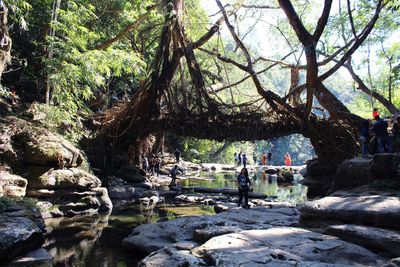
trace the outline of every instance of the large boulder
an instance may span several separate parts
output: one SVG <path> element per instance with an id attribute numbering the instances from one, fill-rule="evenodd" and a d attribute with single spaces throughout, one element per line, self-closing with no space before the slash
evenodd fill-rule
<path id="1" fill-rule="evenodd" d="M 397 167 L 399 166 L 400 162 L 400 155 L 396 153 L 397 154 L 377 154 L 373 156 L 371 166 L 371 175 L 376 179 L 380 179 L 395 178 L 397 175 Z"/>
<path id="2" fill-rule="evenodd" d="M 300 208 L 302 222 L 311 222 L 332 221 L 347 222 L 357 224 L 362 224 L 383 227 L 400 228 L 400 224 L 398 223 L 400 220 L 400 198 L 393 196 L 368 195 L 364 196 L 351 196 L 347 197 L 331 196 L 316 200 L 307 202 Z"/>
<path id="3" fill-rule="evenodd" d="M 344 188 L 355 187 L 361 185 L 370 183 L 373 179 L 371 171 L 372 159 L 358 158 L 346 160 L 340 164 L 336 172 L 335 177 L 334 188 Z"/>
<path id="4" fill-rule="evenodd" d="M 83 170 L 75 168 L 68 169 L 50 170 L 42 175 L 36 179 L 29 180 L 28 189 L 70 189 L 85 190 L 93 188 L 100 187 L 101 183 L 100 179 L 93 175 Z"/>
<path id="5" fill-rule="evenodd" d="M 371 250 L 383 252 L 393 257 L 400 257 L 400 233 L 395 231 L 373 227 L 364 226 L 356 225 L 335 225 L 328 227 L 326 233 L 330 235 L 336 236 L 342 239 L 362 246 Z"/>
<path id="6" fill-rule="evenodd" d="M 44 236 L 42 231 L 35 222 L 28 218 L 24 217 L 10 217 L 3 214 L 0 217 L 0 261 L 6 261 L 28 252 L 35 249 L 40 248 L 44 241 Z"/>
<path id="7" fill-rule="evenodd" d="M 113 206 L 108 194 L 107 189 L 102 187 L 96 187 L 86 191 L 81 191 L 68 189 L 52 190 L 43 189 L 28 191 L 28 195 L 39 199 L 41 213 L 43 217 L 53 217 L 66 216 L 71 217 L 77 215 L 110 214 Z"/>
<path id="8" fill-rule="evenodd" d="M 308 177 L 318 177 L 330 175 L 334 174 L 336 170 L 337 166 L 328 163 L 322 162 L 317 159 L 313 159 L 315 160 L 312 160 L 307 163 L 306 172 Z"/>
<path id="9" fill-rule="evenodd" d="M 378 266 L 384 262 L 383 258 L 359 246 L 340 240 L 335 237 L 329 236 L 303 229 L 288 227 L 275 227 L 264 230 L 253 230 L 236 233 L 228 234 L 212 238 L 203 245 L 192 250 L 192 254 L 205 259 L 213 263 L 213 266 L 333 266 Z"/>
<path id="10" fill-rule="evenodd" d="M 51 170 L 37 178 L 29 179 L 27 196 L 38 198 L 41 203 L 41 212 L 44 217 L 74 216 L 79 215 L 106 214 L 111 213 L 112 207 L 112 203 L 108 195 L 107 189 L 101 186 L 101 182 L 99 178 L 83 170 L 74 168 L 69 169 Z"/>
<path id="11" fill-rule="evenodd" d="M 146 178 L 141 170 L 136 167 L 132 166 L 125 166 L 123 167 L 117 171 L 116 176 L 122 179 L 127 182 L 134 183 L 141 183 L 146 181 Z"/>
<path id="12" fill-rule="evenodd" d="M 376 180 L 393 179 L 399 181 L 397 174 L 397 169 L 400 163 L 400 155 L 396 154 L 375 154 L 371 159 L 359 158 L 355 158 L 346 160 L 340 164 L 335 174 L 333 186 L 330 191 L 333 191 L 339 189 L 350 188 L 357 187 L 357 186 L 370 184 Z"/>
<path id="13" fill-rule="evenodd" d="M 10 174 L 9 172 L 5 171 L 0 171 L 0 196 L 13 197 L 22 197 L 26 195 L 27 180 L 17 175 Z"/>
<path id="14" fill-rule="evenodd" d="M 19 125 L 22 126 L 20 131 L 12 137 L 14 147 L 17 147 L 20 154 L 26 164 L 35 165 L 41 165 L 59 167 L 75 167 L 80 165 L 84 160 L 83 156 L 79 149 L 78 149 L 62 137 L 51 132 L 46 129 L 32 126 L 25 122 Z"/>

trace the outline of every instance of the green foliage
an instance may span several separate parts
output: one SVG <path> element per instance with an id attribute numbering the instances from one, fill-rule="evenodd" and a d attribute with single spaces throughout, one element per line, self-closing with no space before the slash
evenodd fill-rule
<path id="1" fill-rule="evenodd" d="M 223 145 L 223 144 L 210 140 L 206 140 L 189 138 L 185 138 L 182 143 L 183 151 L 183 157 L 188 160 L 196 163 L 205 162 L 210 162 L 210 157 L 212 153 L 216 151 L 219 147 Z"/>
<path id="2" fill-rule="evenodd" d="M 6 4 L 9 8 L 9 13 L 11 13 L 10 20 L 11 24 L 16 23 L 21 29 L 26 30 L 27 28 L 27 23 L 25 17 L 30 10 L 32 9 L 32 5 L 27 1 L 23 0 L 6 0 L 5 2 Z"/>
<path id="3" fill-rule="evenodd" d="M 99 34 L 89 28 L 90 22 L 96 18 L 94 11 L 94 6 L 73 1 L 69 1 L 67 8 L 59 11 L 59 17 L 58 21 L 53 22 L 52 26 L 57 34 L 53 37 L 49 36 L 47 40 L 49 45 L 48 49 L 54 54 L 51 58 L 44 58 L 49 81 L 53 89 L 53 101 L 63 109 L 75 111 L 79 109 L 85 108 L 85 103 L 93 97 L 95 91 L 106 87 L 107 83 L 112 76 L 119 77 L 124 74 L 131 74 L 137 76 L 142 75 L 146 65 L 142 60 L 140 55 L 132 51 L 126 51 L 115 48 L 111 48 L 104 50 L 97 50 L 92 48 L 94 41 L 99 38 Z"/>
<path id="4" fill-rule="evenodd" d="M 39 121 L 45 128 L 51 130 L 49 131 L 57 132 L 65 137 L 72 142 L 76 144 L 80 141 L 83 136 L 87 136 L 90 134 L 83 124 L 82 124 L 80 116 L 75 113 L 68 112 L 68 111 L 60 107 L 42 104 L 33 104 L 30 108 L 29 112 L 36 116 L 41 118 Z M 81 116 L 85 116 L 85 114 L 81 114 Z"/>

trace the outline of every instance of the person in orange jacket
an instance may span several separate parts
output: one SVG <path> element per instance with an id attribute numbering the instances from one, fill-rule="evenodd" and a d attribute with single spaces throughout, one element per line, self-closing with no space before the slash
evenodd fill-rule
<path id="1" fill-rule="evenodd" d="M 291 166 L 292 162 L 291 157 L 288 152 L 287 152 L 285 156 L 284 155 L 284 160 L 285 166 Z"/>

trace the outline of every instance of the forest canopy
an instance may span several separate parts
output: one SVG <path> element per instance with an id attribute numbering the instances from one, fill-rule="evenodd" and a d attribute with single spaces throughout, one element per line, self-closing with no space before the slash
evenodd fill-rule
<path id="1" fill-rule="evenodd" d="M 172 125 L 164 120 L 174 112 L 182 114 L 181 106 L 189 108 L 188 117 L 196 117 L 204 106 L 208 113 L 206 120 L 224 125 L 224 115 L 232 122 L 271 116 L 259 125 L 254 136 L 236 136 L 228 126 L 229 133 L 210 134 L 207 138 L 225 141 L 268 139 L 298 133 L 310 138 L 318 156 L 326 146 L 321 131 L 328 124 L 335 125 L 331 135 L 354 136 L 360 118 L 371 118 L 371 109 L 378 108 L 384 116 L 396 113 L 399 105 L 400 65 L 399 1 L 375 0 L 301 1 L 217 1 L 209 0 L 163 1 L 19 0 L 1 2 L 2 8 L 8 10 L 8 21 L 3 21 L 2 34 L 9 37 L 12 42 L 2 78 L 1 94 L 6 95 L 16 88 L 18 95 L 27 101 L 43 103 L 72 123 L 77 120 L 108 112 L 125 101 L 125 113 L 112 113 L 117 115 L 125 114 L 122 118 L 107 122 L 122 135 L 129 125 L 143 130 L 134 130 L 132 134 L 140 139 L 159 130 L 176 131 L 175 134 L 204 138 L 208 134 L 194 134 L 189 131 L 176 130 L 177 126 L 166 126 L 162 129 L 139 126 L 144 122 L 162 122 L 156 125 Z M 137 111 L 143 98 L 155 104 Z M 221 144 L 203 153 L 212 154 L 225 144 Z M 197 110 L 191 109 L 191 102 L 196 103 Z M 218 105 L 220 112 L 210 111 Z M 284 120 L 286 126 L 276 125 Z M 195 145 L 189 149 L 202 150 Z M 278 126 L 285 129 L 273 132 Z M 198 94 L 198 100 L 189 98 Z M 190 141 L 180 141 L 182 146 Z M 263 137 L 261 131 L 268 131 Z"/>

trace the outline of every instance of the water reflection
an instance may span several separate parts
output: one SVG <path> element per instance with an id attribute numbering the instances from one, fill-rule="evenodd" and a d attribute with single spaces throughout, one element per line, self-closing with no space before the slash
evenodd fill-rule
<path id="1" fill-rule="evenodd" d="M 307 187 L 298 183 L 303 177 L 298 174 L 294 174 L 294 182 L 291 184 L 278 184 L 276 175 L 271 175 L 263 176 L 261 170 L 257 170 L 249 173 L 253 186 L 253 191 L 263 193 L 269 196 L 275 196 L 280 201 L 287 201 L 296 204 L 305 202 L 307 199 Z M 218 173 L 202 173 L 197 177 L 181 180 L 178 182 L 185 187 L 198 186 L 203 186 L 211 188 L 229 188 L 236 189 L 237 187 L 236 180 L 237 174 L 233 172 L 222 172 Z"/>
<path id="2" fill-rule="evenodd" d="M 46 240 L 45 247 L 53 257 L 53 266 L 135 266 L 142 255 L 125 254 L 122 249 L 121 244 L 121 240 L 129 234 L 132 226 L 136 224 L 140 221 L 136 216 L 119 218 L 114 216 L 89 216 L 91 217 L 68 218 L 50 219 L 46 221 L 48 232 Z"/>
<path id="3" fill-rule="evenodd" d="M 200 205 L 198 206 L 183 206 L 177 207 L 164 204 L 156 208 L 146 209 L 139 206 L 133 206 L 128 210 L 120 214 L 114 214 L 106 216 L 91 216 L 67 218 L 54 218 L 45 220 L 48 231 L 44 246 L 53 258 L 52 264 L 50 262 L 31 265 L 36 267 L 61 266 L 82 266 L 105 267 L 116 266 L 120 267 L 131 266 L 135 266 L 144 256 L 143 254 L 124 251 L 122 247 L 122 239 L 129 235 L 133 228 L 142 224 L 151 223 L 174 219 L 181 216 L 187 216 L 213 214 L 213 207 Z"/>

